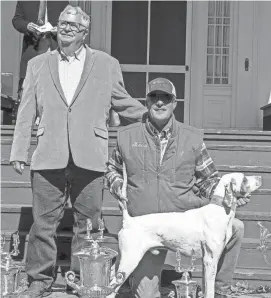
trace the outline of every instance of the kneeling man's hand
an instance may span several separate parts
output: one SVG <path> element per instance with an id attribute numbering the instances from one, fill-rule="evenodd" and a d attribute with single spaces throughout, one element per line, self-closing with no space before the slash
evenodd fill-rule
<path id="1" fill-rule="evenodd" d="M 127 202 L 128 201 L 127 197 L 123 195 L 122 190 L 122 182 L 121 185 L 118 186 L 116 192 L 115 190 L 115 194 L 118 200 Z"/>
<path id="2" fill-rule="evenodd" d="M 250 199 L 251 195 L 250 195 L 246 197 L 241 197 L 237 199 L 237 207 L 241 207 L 245 205 L 250 202 Z"/>

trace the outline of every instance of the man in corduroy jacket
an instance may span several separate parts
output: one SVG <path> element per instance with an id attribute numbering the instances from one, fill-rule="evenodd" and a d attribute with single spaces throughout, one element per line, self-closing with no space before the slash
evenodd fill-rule
<path id="1" fill-rule="evenodd" d="M 105 169 L 105 164 L 108 159 L 108 135 L 107 124 L 111 107 L 123 118 L 132 122 L 140 121 L 146 109 L 139 101 L 131 98 L 125 89 L 119 62 L 114 58 L 103 52 L 94 50 L 84 44 L 84 40 L 88 33 L 90 18 L 81 8 L 68 5 L 60 15 L 57 30 L 59 49 L 42 54 L 29 61 L 23 88 L 22 100 L 20 105 L 11 152 L 10 160 L 16 172 L 21 174 L 28 159 L 28 155 L 30 147 L 32 126 L 38 116 L 40 120 L 37 131 L 37 145 L 31 160 L 31 180 L 33 195 L 33 214 L 34 222 L 30 231 L 26 263 L 26 270 L 31 282 L 28 290 L 20 295 L 20 298 L 35 298 L 42 297 L 51 286 L 54 279 L 54 269 L 56 262 L 57 250 L 55 240 L 56 230 L 64 214 L 64 209 L 67 201 L 66 190 L 67 183 L 74 214 L 74 234 L 72 242 L 72 253 L 81 248 L 84 243 L 84 238 L 86 231 L 86 221 L 89 217 L 93 223 L 93 229 L 97 231 L 98 220 L 101 216 L 103 177 Z M 77 258 L 72 258 L 72 270 L 79 272 Z"/>
<path id="2" fill-rule="evenodd" d="M 124 162 L 126 166 L 128 180 L 127 199 L 127 207 L 130 215 L 135 216 L 163 212 L 183 212 L 187 210 L 201 207 L 209 203 L 213 191 L 218 181 L 218 173 L 203 141 L 203 132 L 190 126 L 178 122 L 174 117 L 173 112 L 177 104 L 175 87 L 168 79 L 158 78 L 151 81 L 148 85 L 148 91 L 146 100 L 148 112 L 140 123 L 132 124 L 119 130 L 117 145 L 107 165 L 106 175 L 111 193 L 119 199 L 123 199 L 120 194 L 123 181 L 122 168 Z M 152 298 L 161 297 L 159 286 L 161 272 L 166 256 L 166 251 L 162 249 L 158 255 L 147 252 L 130 278 L 133 296 L 137 298 Z M 234 271 L 240 250 L 244 229 L 243 223 L 237 219 L 233 220 L 233 235 L 226 247 L 219 261 L 215 289 L 217 298 L 222 298 L 229 294 Z M 239 207 L 250 200 L 241 198 L 238 203 Z"/>

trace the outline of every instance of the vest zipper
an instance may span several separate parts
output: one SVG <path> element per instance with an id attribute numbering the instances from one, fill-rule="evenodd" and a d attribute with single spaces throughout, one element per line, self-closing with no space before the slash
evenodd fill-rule
<path id="1" fill-rule="evenodd" d="M 161 212 L 160 199 L 159 193 L 160 193 L 159 189 L 160 183 L 160 171 L 161 167 L 160 162 L 160 156 L 161 154 L 159 139 L 160 138 L 156 137 L 156 141 L 157 155 L 157 160 L 156 158 L 157 162 L 157 192 L 158 208 L 158 212 Z"/>

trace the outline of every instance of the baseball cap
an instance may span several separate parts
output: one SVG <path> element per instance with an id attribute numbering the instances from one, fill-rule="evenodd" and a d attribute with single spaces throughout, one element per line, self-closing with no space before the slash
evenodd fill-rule
<path id="1" fill-rule="evenodd" d="M 147 95 L 148 95 L 156 91 L 161 91 L 174 96 L 176 97 L 176 91 L 175 87 L 172 82 L 167 79 L 163 78 L 157 78 L 155 79 L 154 79 L 148 83 L 147 91 Z"/>

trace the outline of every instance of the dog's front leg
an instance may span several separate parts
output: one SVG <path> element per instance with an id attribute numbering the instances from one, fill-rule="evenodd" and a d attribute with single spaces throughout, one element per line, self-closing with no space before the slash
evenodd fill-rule
<path id="1" fill-rule="evenodd" d="M 203 280 L 204 298 L 214 298 L 215 294 L 215 281 L 217 270 L 217 266 L 219 258 L 219 256 L 212 251 L 206 244 L 207 243 L 203 244 Z"/>
<path id="2" fill-rule="evenodd" d="M 111 283 L 111 286 L 115 287 L 115 292 L 108 296 L 110 298 L 114 298 L 118 291 L 121 286 L 136 268 L 146 252 L 150 247 L 148 247 L 147 243 L 142 241 L 142 232 L 140 236 L 134 231 L 130 231 L 125 229 L 120 231 L 119 236 L 120 262 L 119 267 L 115 276 Z M 149 239 L 144 237 L 143 237 L 145 239 Z"/>

